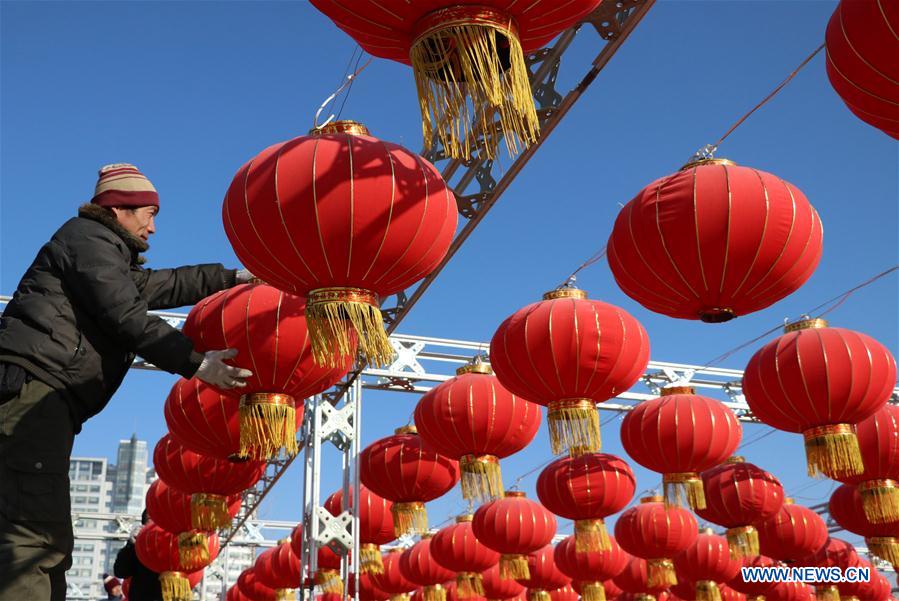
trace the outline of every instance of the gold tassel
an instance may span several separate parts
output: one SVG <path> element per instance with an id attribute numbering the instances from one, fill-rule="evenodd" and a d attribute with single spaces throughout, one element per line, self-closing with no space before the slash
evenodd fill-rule
<path id="1" fill-rule="evenodd" d="M 530 573 L 528 563 L 528 559 L 526 555 L 518 554 L 502 554 L 500 561 L 500 577 L 503 579 L 510 579 L 517 580 L 530 578 Z"/>
<path id="2" fill-rule="evenodd" d="M 590 520 L 575 520 L 575 537 L 576 551 L 582 553 L 594 551 L 607 551 L 611 549 L 611 544 L 607 530 L 602 519 L 594 519 Z"/>
<path id="3" fill-rule="evenodd" d="M 198 530 L 212 531 L 230 526 L 232 521 L 228 509 L 227 497 L 209 493 L 194 493 L 191 497 L 191 517 L 192 527 Z"/>
<path id="4" fill-rule="evenodd" d="M 527 601 L 551 601 L 551 596 L 549 592 L 545 590 L 541 589 L 527 589 Z"/>
<path id="5" fill-rule="evenodd" d="M 816 427 L 803 432 L 807 461 L 808 474 L 813 477 L 823 474 L 831 478 L 838 479 L 863 473 L 864 466 L 853 424 L 837 424 Z"/>
<path id="6" fill-rule="evenodd" d="M 159 579 L 161 587 L 163 601 L 191 601 L 193 596 L 188 579 L 183 573 L 174 571 L 168 571 L 160 574 Z"/>
<path id="7" fill-rule="evenodd" d="M 899 521 L 899 482 L 888 479 L 864 481 L 857 487 L 862 499 L 864 512 L 868 521 L 874 524 L 879 524 Z"/>
<path id="8" fill-rule="evenodd" d="M 496 158 L 500 131 L 504 137 L 509 154 L 513 156 L 536 141 L 539 135 L 539 123 L 533 101 L 528 72 L 516 26 L 511 17 L 495 9 L 481 6 L 453 6 L 436 11 L 419 20 L 410 52 L 410 60 L 415 78 L 421 112 L 425 146 L 432 146 L 435 136 L 450 157 L 470 159 L 472 148 L 481 147 L 488 158 Z M 478 145 L 475 135 L 476 131 L 483 135 L 483 142 Z"/>
<path id="9" fill-rule="evenodd" d="M 657 601 L 656 596 L 646 593 L 639 593 L 634 596 L 634 601 Z"/>
<path id="10" fill-rule="evenodd" d="M 678 583 L 672 559 L 663 559 L 651 559 L 647 561 L 647 581 L 649 589 L 665 589 Z"/>
<path id="11" fill-rule="evenodd" d="M 294 589 L 276 589 L 275 601 L 296 601 L 296 595 Z"/>
<path id="12" fill-rule="evenodd" d="M 480 502 L 485 502 L 503 497 L 504 491 L 500 466 L 498 458 L 492 455 L 465 455 L 460 458 L 462 495 L 464 499 Z"/>
<path id="13" fill-rule="evenodd" d="M 548 424 L 550 435 L 551 447 L 553 454 L 561 454 L 567 451 L 573 456 L 601 451 L 601 444 L 598 413 L 594 401 L 587 399 L 570 399 L 550 402 L 548 409 Z"/>
<path id="14" fill-rule="evenodd" d="M 360 546 L 360 564 L 362 573 L 381 575 L 384 571 L 382 557 L 378 545 L 368 543 Z"/>
<path id="15" fill-rule="evenodd" d="M 296 436 L 296 413 L 293 396 L 275 393 L 254 393 L 241 396 L 239 408 L 240 438 L 240 454 L 245 455 L 257 460 L 264 460 L 276 458 L 282 448 L 289 457 L 295 456 L 298 451 Z"/>
<path id="16" fill-rule="evenodd" d="M 838 587 L 836 585 L 828 584 L 815 587 L 816 597 L 817 601 L 840 601 L 840 595 Z"/>
<path id="17" fill-rule="evenodd" d="M 202 532 L 183 532 L 178 535 L 178 542 L 179 560 L 180 566 L 188 570 L 194 570 L 209 564 L 210 562 L 210 557 L 207 534 Z"/>
<path id="18" fill-rule="evenodd" d="M 356 288 L 333 288 L 315 289 L 309 292 L 305 314 L 314 361 L 320 365 L 335 367 L 343 366 L 347 357 L 355 357 L 357 348 L 369 365 L 375 367 L 385 365 L 393 359 L 394 352 L 384 328 L 378 297 L 374 292 Z"/>
<path id="19" fill-rule="evenodd" d="M 446 601 L 446 589 L 440 583 L 435 585 L 425 586 L 423 590 L 423 601 Z"/>
<path id="20" fill-rule="evenodd" d="M 411 502 L 407 503 L 394 503 L 391 509 L 392 515 L 394 519 L 394 531 L 397 537 L 410 533 L 422 535 L 428 533 L 428 523 L 426 510 L 424 504 L 420 502 Z"/>
<path id="21" fill-rule="evenodd" d="M 324 593 L 332 593 L 342 595 L 344 589 L 342 580 L 341 580 L 339 571 L 331 569 L 319 569 L 316 574 L 315 579 L 316 586 L 319 586 Z"/>
<path id="22" fill-rule="evenodd" d="M 410 601 L 410 598 L 408 594 L 402 593 L 404 594 L 399 594 L 391 596 L 389 601 Z"/>
<path id="23" fill-rule="evenodd" d="M 871 537 L 865 539 L 869 551 L 880 558 L 894 566 L 899 565 L 899 540 L 895 537 Z"/>
<path id="24" fill-rule="evenodd" d="M 702 481 L 698 474 L 693 472 L 686 472 L 682 473 L 667 473 L 663 475 L 664 500 L 666 507 L 676 506 L 681 507 L 687 505 L 693 510 L 706 508 L 706 503 Z"/>
<path id="25" fill-rule="evenodd" d="M 461 572 L 456 575 L 457 595 L 460 599 L 466 599 L 478 597 L 483 597 L 485 594 L 481 574 L 472 572 Z"/>
<path id="26" fill-rule="evenodd" d="M 606 596 L 604 588 L 601 582 L 597 581 L 598 582 L 581 582 L 581 595 L 582 601 L 606 601 Z"/>
<path id="27" fill-rule="evenodd" d="M 758 531 L 752 526 L 746 526 L 728 529 L 726 535 L 730 551 L 730 555 L 733 559 L 750 558 L 755 557 L 759 555 L 759 544 Z"/>
<path id="28" fill-rule="evenodd" d="M 696 592 L 695 597 L 695 601 L 721 601 L 721 595 L 720 590 L 714 581 L 705 580 L 697 581 L 695 588 Z"/>

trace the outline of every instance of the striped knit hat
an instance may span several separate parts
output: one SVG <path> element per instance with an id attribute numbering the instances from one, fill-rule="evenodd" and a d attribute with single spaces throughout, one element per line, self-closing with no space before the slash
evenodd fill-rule
<path id="1" fill-rule="evenodd" d="M 133 165 L 125 163 L 105 165 L 100 169 L 97 185 L 91 203 L 107 207 L 128 207 L 159 206 L 158 193 L 150 181 Z"/>

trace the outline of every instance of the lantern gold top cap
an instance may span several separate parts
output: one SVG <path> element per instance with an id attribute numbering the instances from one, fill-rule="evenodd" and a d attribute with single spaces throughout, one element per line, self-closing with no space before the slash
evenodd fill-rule
<path id="1" fill-rule="evenodd" d="M 342 133 L 350 135 L 360 135 L 369 136 L 370 133 L 366 126 L 359 122 L 348 120 L 337 120 L 326 124 L 317 128 L 310 130 L 309 135 L 312 136 L 330 134 L 337 134 Z"/>
<path id="2" fill-rule="evenodd" d="M 639 498 L 641 504 L 649 503 L 662 502 L 663 498 L 661 495 L 654 494 Z"/>
<path id="3" fill-rule="evenodd" d="M 818 318 L 811 319 L 805 319 L 787 324 L 784 328 L 784 333 L 788 333 L 806 329 L 814 329 L 827 328 L 829 325 L 826 320 Z"/>
<path id="4" fill-rule="evenodd" d="M 459 515 L 455 518 L 455 522 L 458 523 L 472 522 L 474 517 L 473 514 L 461 514 L 463 515 Z"/>
<path id="5" fill-rule="evenodd" d="M 508 498 L 522 498 L 526 496 L 525 492 L 521 491 L 505 491 L 504 496 Z"/>
<path id="6" fill-rule="evenodd" d="M 700 527 L 699 530 L 699 534 L 712 535 L 714 534 L 714 530 L 712 528 L 708 527 Z"/>
<path id="7" fill-rule="evenodd" d="M 734 455 L 725 460 L 725 464 L 745 463 L 745 458 L 744 456 Z"/>
<path id="8" fill-rule="evenodd" d="M 395 429 L 395 435 L 400 435 L 409 434 L 418 435 L 417 429 L 414 425 L 407 425 Z"/>
<path id="9" fill-rule="evenodd" d="M 786 505 L 790 505 L 795 503 L 794 498 L 790 497 L 785 497 L 784 500 L 784 504 Z"/>
<path id="10" fill-rule="evenodd" d="M 691 386 L 667 386 L 660 391 L 660 396 L 666 396 L 682 394 L 695 394 L 695 389 Z"/>
<path id="11" fill-rule="evenodd" d="M 683 171 L 694 167 L 708 165 L 715 165 L 736 166 L 737 164 L 733 161 L 723 158 L 702 158 L 704 159 L 693 160 L 682 166 L 680 170 Z"/>
<path id="12" fill-rule="evenodd" d="M 456 370 L 456 375 L 458 376 L 470 373 L 492 375 L 493 371 L 489 363 L 476 362 L 474 363 L 466 364 Z"/>
<path id="13" fill-rule="evenodd" d="M 285 538 L 278 539 L 277 543 L 279 544 L 277 545 L 282 545 L 287 544 L 291 542 L 291 538 L 289 537 L 283 537 Z"/>
<path id="14" fill-rule="evenodd" d="M 581 300 L 587 299 L 587 293 L 583 290 L 571 287 L 564 287 L 543 293 L 543 300 L 551 300 L 569 298 Z"/>

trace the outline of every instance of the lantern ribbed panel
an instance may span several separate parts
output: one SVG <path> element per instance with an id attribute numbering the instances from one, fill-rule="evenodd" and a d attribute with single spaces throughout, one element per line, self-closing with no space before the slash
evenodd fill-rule
<path id="1" fill-rule="evenodd" d="M 395 539 L 393 518 L 390 510 L 393 504 L 390 500 L 380 497 L 365 486 L 361 484 L 360 489 L 359 517 L 360 525 L 359 530 L 360 544 L 368 544 L 383 545 L 391 542 Z M 343 503 L 343 490 L 338 490 L 327 498 L 323 506 L 333 515 L 337 516 L 346 509 Z M 350 489 L 350 498 L 352 499 L 352 489 Z"/>
<path id="2" fill-rule="evenodd" d="M 638 594 L 650 594 L 654 595 L 659 593 L 667 588 L 668 584 L 661 584 L 656 587 L 650 587 L 648 580 L 647 560 L 632 555 L 626 566 L 617 576 L 612 579 L 615 585 L 627 593 Z"/>
<path id="3" fill-rule="evenodd" d="M 499 565 L 497 564 L 482 572 L 481 571 L 482 581 L 485 592 L 485 598 L 492 600 L 502 600 L 511 599 L 523 593 L 525 588 L 514 580 L 501 578 L 500 573 Z"/>
<path id="4" fill-rule="evenodd" d="M 557 544 L 554 551 L 554 557 L 555 563 L 559 570 L 575 581 L 605 581 L 613 578 L 623 571 L 627 565 L 630 555 L 622 549 L 614 537 L 610 537 L 610 549 L 603 551 L 578 552 L 575 539 L 572 534 Z"/>
<path id="5" fill-rule="evenodd" d="M 572 584 L 566 584 L 565 586 L 549 591 L 551 601 L 579 601 L 579 593 L 574 588 Z"/>
<path id="6" fill-rule="evenodd" d="M 591 453 L 575 457 L 564 457 L 555 461 L 542 470 L 536 485 L 538 497 L 545 507 L 558 516 L 573 520 L 602 519 L 623 509 L 632 499 L 635 489 L 635 476 L 625 461 L 614 455 L 603 453 Z"/>
<path id="7" fill-rule="evenodd" d="M 216 389 L 195 378 L 188 380 L 181 378 L 173 386 L 164 404 L 164 416 L 171 435 L 175 441 L 193 452 L 223 459 L 239 455 L 240 450 L 239 395 L 225 395 Z"/>
<path id="8" fill-rule="evenodd" d="M 810 601 L 815 598 L 815 592 L 813 588 L 806 584 L 801 582 L 782 582 L 776 584 L 774 588 L 766 594 L 766 601 Z"/>
<path id="9" fill-rule="evenodd" d="M 447 582 L 455 578 L 456 573 L 443 567 L 434 560 L 430 549 L 431 539 L 423 539 L 402 553 L 399 564 L 401 573 L 406 579 L 420 586 L 430 586 Z"/>
<path id="10" fill-rule="evenodd" d="M 498 563 L 500 558 L 500 554 L 481 543 L 476 537 L 470 521 L 464 521 L 442 528 L 431 538 L 430 551 L 432 559 L 448 570 L 455 572 L 481 572 Z"/>
<path id="11" fill-rule="evenodd" d="M 478 540 L 488 547 L 502 554 L 530 554 L 542 548 L 551 541 L 556 532 L 556 521 L 554 516 L 543 506 L 525 497 L 508 496 L 483 505 L 476 511 L 472 524 L 473 530 Z"/>
<path id="12" fill-rule="evenodd" d="M 239 577 L 236 585 L 239 591 L 246 597 L 255 601 L 277 601 L 277 590 L 269 587 L 262 583 L 255 569 L 251 567 L 243 571 Z"/>
<path id="13" fill-rule="evenodd" d="M 563 587 L 570 583 L 571 579 L 559 570 L 554 561 L 554 546 L 547 545 L 528 556 L 528 565 L 530 576 L 525 579 L 515 579 L 518 583 L 530 590 L 536 589 L 550 591 Z"/>
<path id="14" fill-rule="evenodd" d="M 226 496 L 237 494 L 256 484 L 266 470 L 266 463 L 262 461 L 233 462 L 198 454 L 186 449 L 174 441 L 170 434 L 166 434 L 155 446 L 153 456 L 153 464 L 159 477 L 169 485 L 185 493 L 208 493 Z"/>
<path id="15" fill-rule="evenodd" d="M 725 582 L 729 581 L 740 573 L 741 561 L 732 559 L 727 540 L 722 536 L 711 534 L 700 533 L 689 548 L 673 557 L 673 561 L 678 578 L 695 583 L 700 581 Z"/>
<path id="16" fill-rule="evenodd" d="M 801 566 L 824 567 L 836 567 L 845 568 L 857 565 L 859 558 L 853 545 L 841 539 L 829 537 L 824 546 L 816 552 L 808 556 L 797 561 L 796 564 Z"/>
<path id="17" fill-rule="evenodd" d="M 192 523 L 192 507 L 191 503 L 192 495 L 167 485 L 162 479 L 158 479 L 150 485 L 146 495 L 146 509 L 151 520 L 162 528 L 174 533 L 178 533 L 192 530 L 196 528 Z M 232 519 L 239 511 L 243 500 L 239 494 L 228 496 L 225 500 L 228 513 Z"/>
<path id="18" fill-rule="evenodd" d="M 400 562 L 402 552 L 399 550 L 386 553 L 382 555 L 383 572 L 379 574 L 373 573 L 369 574 L 372 582 L 375 587 L 391 595 L 397 595 L 410 593 L 416 589 L 419 585 L 407 579 L 402 573 Z"/>
<path id="19" fill-rule="evenodd" d="M 796 560 L 817 552 L 827 541 L 828 537 L 827 527 L 820 515 L 806 507 L 786 502 L 774 516 L 755 524 L 759 532 L 760 552 L 775 559 L 782 560 Z"/>
<path id="20" fill-rule="evenodd" d="M 141 563 L 151 570 L 158 573 L 173 571 L 178 572 L 196 572 L 210 563 L 217 557 L 219 549 L 219 539 L 216 533 L 207 533 L 209 560 L 205 565 L 188 569 L 181 563 L 181 557 L 179 553 L 179 535 L 163 529 L 152 522 L 148 522 L 140 531 L 135 540 L 135 550 Z"/>
<path id="21" fill-rule="evenodd" d="M 776 586 L 776 582 L 748 582 L 743 579 L 742 571 L 738 571 L 734 577 L 727 581 L 728 586 L 750 597 L 764 596 Z M 772 558 L 762 555 L 750 558 L 743 558 L 741 567 L 775 567 L 779 563 Z"/>
<path id="22" fill-rule="evenodd" d="M 831 517 L 844 529 L 854 534 L 865 537 L 867 547 L 870 552 L 893 565 L 899 565 L 899 519 L 891 522 L 874 523 L 867 518 L 864 510 L 863 499 L 856 486 L 844 484 L 836 489 L 831 496 L 828 507 Z"/>
<path id="23" fill-rule="evenodd" d="M 677 507 L 667 507 L 661 502 L 643 502 L 623 512 L 615 522 L 615 536 L 622 548 L 629 553 L 645 559 L 671 558 L 675 555 L 690 548 L 697 537 L 698 525 L 692 514 L 688 510 Z"/>

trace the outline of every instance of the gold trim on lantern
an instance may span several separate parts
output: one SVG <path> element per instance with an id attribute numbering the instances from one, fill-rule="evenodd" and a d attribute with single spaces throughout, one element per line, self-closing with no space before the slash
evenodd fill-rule
<path id="1" fill-rule="evenodd" d="M 598 412 L 594 400 L 583 398 L 555 400 L 549 403 L 547 421 L 550 435 L 551 449 L 554 454 L 561 454 L 567 451 L 573 456 L 581 454 L 597 452 L 601 450 L 601 443 Z"/>
<path id="2" fill-rule="evenodd" d="M 667 558 L 647 559 L 647 583 L 649 588 L 654 589 L 668 588 L 677 584 L 678 582 L 675 571 L 673 561 Z"/>
<path id="3" fill-rule="evenodd" d="M 167 571 L 160 573 L 159 578 L 163 601 L 191 601 L 193 596 L 189 581 L 185 573 L 178 571 Z"/>
<path id="4" fill-rule="evenodd" d="M 839 591 L 837 586 L 833 584 L 815 585 L 815 593 L 817 601 L 840 601 L 841 599 Z"/>
<path id="5" fill-rule="evenodd" d="M 703 481 L 697 472 L 679 472 L 677 473 L 663 473 L 663 482 L 664 500 L 666 507 L 681 507 L 687 505 L 692 509 L 706 509 Z"/>
<path id="6" fill-rule="evenodd" d="M 866 544 L 870 552 L 894 566 L 899 565 L 899 538 L 891 536 L 883 537 L 879 536 L 875 537 L 865 538 Z"/>
<path id="7" fill-rule="evenodd" d="M 642 504 L 649 503 L 662 502 L 663 498 L 661 495 L 653 494 L 640 498 L 639 501 Z"/>
<path id="8" fill-rule="evenodd" d="M 462 514 L 455 517 L 455 523 L 469 523 L 473 521 L 473 514 Z"/>
<path id="9" fill-rule="evenodd" d="M 726 532 L 726 537 L 729 545 L 730 555 L 733 559 L 751 558 L 759 555 L 759 543 L 758 532 L 754 526 L 741 526 L 743 527 L 729 528 Z"/>
<path id="10" fill-rule="evenodd" d="M 582 601 L 606 601 L 605 589 L 600 581 L 593 581 L 583 582 L 580 583 L 581 597 Z"/>
<path id="11" fill-rule="evenodd" d="M 736 165 L 738 164 L 731 160 L 723 158 L 703 158 L 688 162 L 679 169 L 682 171 L 699 166 L 710 165 L 738 166 Z"/>
<path id="12" fill-rule="evenodd" d="M 425 601 L 446 601 L 446 589 L 440 584 L 424 586 L 422 593 L 423 599 Z"/>
<path id="13" fill-rule="evenodd" d="M 367 137 L 371 135 L 367 127 L 359 122 L 351 120 L 337 120 L 310 130 L 308 135 L 315 136 L 334 134 L 363 135 Z"/>
<path id="14" fill-rule="evenodd" d="M 609 536 L 603 520 L 601 519 L 589 519 L 585 520 L 575 520 L 575 544 L 577 552 L 607 551 L 611 549 L 611 544 Z"/>
<path id="15" fill-rule="evenodd" d="M 232 520 L 228 510 L 228 498 L 223 495 L 208 493 L 193 493 L 191 497 L 190 505 L 191 513 L 191 524 L 193 528 L 206 531 L 211 531 L 230 526 Z"/>
<path id="16" fill-rule="evenodd" d="M 714 581 L 708 580 L 699 580 L 695 586 L 695 601 L 721 601 L 721 595 L 719 587 Z"/>
<path id="17" fill-rule="evenodd" d="M 183 532 L 178 534 L 178 542 L 179 562 L 182 567 L 189 570 L 193 570 L 209 564 L 211 560 L 208 544 L 208 537 L 206 533 L 202 532 Z"/>
<path id="18" fill-rule="evenodd" d="M 891 479 L 875 479 L 862 482 L 856 487 L 861 497 L 866 518 L 873 524 L 887 523 L 899 521 L 899 482 Z"/>
<path id="19" fill-rule="evenodd" d="M 587 292 L 578 288 L 568 287 L 563 287 L 544 293 L 542 297 L 543 300 L 552 300 L 570 298 L 580 300 L 584 300 L 588 298 Z"/>
<path id="20" fill-rule="evenodd" d="M 784 500 L 783 504 L 786 505 L 790 505 L 795 503 L 795 502 L 794 498 L 790 497 L 785 497 Z"/>
<path id="21" fill-rule="evenodd" d="M 530 578 L 530 574 L 527 555 L 519 554 L 502 554 L 499 565 L 500 577 L 503 579 L 510 579 L 517 580 Z"/>
<path id="22" fill-rule="evenodd" d="M 296 595 L 294 589 L 287 588 L 285 589 L 275 589 L 275 601 L 296 601 Z"/>
<path id="23" fill-rule="evenodd" d="M 395 429 L 394 432 L 395 435 L 405 435 L 409 434 L 414 435 L 419 435 L 416 426 L 409 424 L 411 425 L 406 425 Z"/>
<path id="24" fill-rule="evenodd" d="M 656 596 L 648 593 L 639 593 L 634 596 L 634 601 L 657 601 Z"/>
<path id="25" fill-rule="evenodd" d="M 365 543 L 360 545 L 360 569 L 362 573 L 381 575 L 384 571 L 382 556 L 378 545 L 370 543 Z"/>
<path id="26" fill-rule="evenodd" d="M 732 464 L 745 463 L 745 457 L 740 455 L 733 455 L 725 460 L 723 464 Z"/>
<path id="27" fill-rule="evenodd" d="M 491 366 L 489 363 L 479 362 L 474 363 L 470 363 L 456 369 L 456 375 L 459 376 L 470 373 L 492 375 L 493 371 Z"/>
<path id="28" fill-rule="evenodd" d="M 428 532 L 428 523 L 426 510 L 423 502 L 405 502 L 392 504 L 391 510 L 394 520 L 394 532 L 397 537 L 407 533 L 418 534 L 424 537 Z"/>
<path id="29" fill-rule="evenodd" d="M 660 393 L 659 393 L 661 397 L 667 396 L 683 394 L 695 394 L 695 388 L 691 386 L 668 386 L 661 389 Z"/>
<path id="30" fill-rule="evenodd" d="M 315 579 L 316 585 L 320 587 L 323 592 L 328 593 L 332 593 L 342 595 L 344 590 L 344 586 L 339 570 L 331 569 L 320 569 L 316 572 Z"/>
<path id="31" fill-rule="evenodd" d="M 482 578 L 480 573 L 472 572 L 459 572 L 456 577 L 457 596 L 461 599 L 465 599 L 483 597 L 485 593 Z"/>
<path id="32" fill-rule="evenodd" d="M 401 594 L 397 594 L 390 597 L 389 601 L 410 601 L 410 597 L 407 593 L 403 593 Z"/>
<path id="33" fill-rule="evenodd" d="M 504 497 L 513 498 L 522 498 L 526 497 L 526 493 L 522 491 L 514 490 L 504 491 Z"/>
<path id="34" fill-rule="evenodd" d="M 854 425 L 850 424 L 830 424 L 811 428 L 803 432 L 806 453 L 808 474 L 813 477 L 823 474 L 833 479 L 839 479 L 864 473 L 864 467 Z"/>
<path id="35" fill-rule="evenodd" d="M 543 589 L 528 589 L 526 597 L 528 601 L 551 601 L 551 596 L 549 592 Z"/>
<path id="36" fill-rule="evenodd" d="M 277 457 L 283 447 L 286 456 L 295 456 L 298 451 L 296 436 L 296 411 L 294 398 L 287 394 L 267 392 L 258 392 L 241 396 L 239 406 L 240 440 L 240 454 L 258 460 L 265 460 Z"/>
<path id="37" fill-rule="evenodd" d="M 342 366 L 346 358 L 354 355 L 356 348 L 371 366 L 386 365 L 395 355 L 385 330 L 380 309 L 380 300 L 377 294 L 368 290 L 350 287 L 328 287 L 312 290 L 308 293 L 305 314 L 311 343 L 313 358 L 317 364 L 332 367 Z"/>
<path id="38" fill-rule="evenodd" d="M 817 329 L 829 327 L 829 323 L 825 320 L 820 318 L 814 318 L 810 319 L 805 319 L 790 323 L 784 326 L 784 333 L 789 333 L 806 329 Z"/>
<path id="39" fill-rule="evenodd" d="M 501 498 L 504 491 L 499 460 L 495 455 L 477 455 L 470 454 L 460 457 L 461 481 L 462 494 L 464 499 L 482 502 Z"/>

